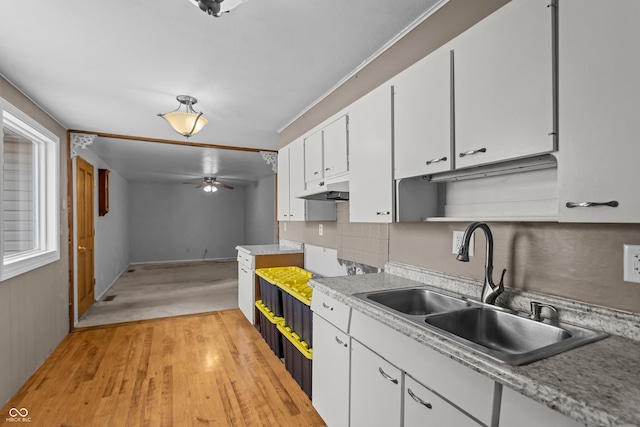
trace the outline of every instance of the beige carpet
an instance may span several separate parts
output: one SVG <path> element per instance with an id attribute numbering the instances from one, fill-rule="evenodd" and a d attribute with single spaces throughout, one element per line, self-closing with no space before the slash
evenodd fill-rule
<path id="1" fill-rule="evenodd" d="M 132 265 L 96 303 L 80 318 L 76 327 L 85 327 L 157 318 L 238 308 L 237 293 L 237 262 L 198 261 L 194 262 L 161 263 Z"/>

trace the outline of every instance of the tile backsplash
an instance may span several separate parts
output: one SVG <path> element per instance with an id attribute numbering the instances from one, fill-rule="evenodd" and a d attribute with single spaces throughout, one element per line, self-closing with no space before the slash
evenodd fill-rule
<path id="1" fill-rule="evenodd" d="M 389 225 L 377 223 L 353 223 L 349 221 L 349 202 L 337 202 L 337 229 L 339 238 L 337 250 L 338 254 L 338 258 L 372 266 L 382 268 L 389 258 Z"/>

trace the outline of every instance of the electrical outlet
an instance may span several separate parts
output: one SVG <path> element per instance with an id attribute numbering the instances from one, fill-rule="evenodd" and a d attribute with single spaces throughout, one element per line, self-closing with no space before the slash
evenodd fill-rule
<path id="1" fill-rule="evenodd" d="M 630 245 L 624 244 L 624 281 L 629 282 L 640 283 L 640 245 Z"/>
<path id="2" fill-rule="evenodd" d="M 464 231 L 453 230 L 452 253 L 457 255 L 459 252 L 462 245 L 463 237 L 464 235 Z M 469 256 L 474 256 L 475 237 L 476 236 L 472 235 L 469 244 Z"/>
<path id="3" fill-rule="evenodd" d="M 319 224 L 319 230 L 318 228 L 319 236 L 321 236 L 323 235 L 323 224 Z"/>

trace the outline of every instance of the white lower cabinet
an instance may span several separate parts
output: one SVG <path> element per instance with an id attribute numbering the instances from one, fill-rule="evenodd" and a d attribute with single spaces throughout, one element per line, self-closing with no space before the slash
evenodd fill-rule
<path id="1" fill-rule="evenodd" d="M 348 427 L 349 421 L 350 337 L 316 313 L 313 323 L 313 338 L 314 342 L 313 353 L 312 375 L 313 379 L 312 386 L 313 405 L 328 427 Z"/>
<path id="2" fill-rule="evenodd" d="M 402 397 L 402 371 L 357 341 L 352 340 L 351 365 L 351 427 L 385 427 L 401 425 Z"/>
<path id="3" fill-rule="evenodd" d="M 255 324 L 255 274 L 254 267 L 253 269 L 255 257 L 242 251 L 238 251 L 238 304 L 240 309 L 251 324 Z"/>
<path id="4" fill-rule="evenodd" d="M 502 398 L 499 427 L 538 427 L 542 426 L 549 427 L 584 427 L 584 425 L 551 409 L 504 386 L 502 394 Z"/>
<path id="5" fill-rule="evenodd" d="M 403 398 L 404 404 L 403 411 L 404 427 L 477 427 L 481 425 L 472 419 L 430 390 L 419 383 L 409 376 L 405 374 L 404 394 Z"/>

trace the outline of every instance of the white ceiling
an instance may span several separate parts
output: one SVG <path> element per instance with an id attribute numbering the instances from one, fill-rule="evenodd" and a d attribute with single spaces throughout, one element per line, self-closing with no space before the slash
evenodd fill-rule
<path id="1" fill-rule="evenodd" d="M 133 0 L 123 1 L 49 0 L 1 0 L 0 5 L 0 73 L 19 88 L 68 129 L 176 140 L 181 139 L 158 114 L 177 108 L 176 94 L 189 94 L 199 99 L 196 110 L 203 111 L 210 123 L 191 140 L 202 143 L 277 150 L 277 131 L 368 59 L 399 33 L 419 19 L 440 0 L 249 0 L 221 18 L 208 16 L 188 0 Z M 270 174 L 270 167 L 258 168 L 249 157 L 260 156 L 254 153 L 237 153 L 227 156 L 229 150 L 214 155 L 212 150 L 168 146 L 161 144 L 99 138 L 92 149 L 128 179 L 154 179 L 160 172 L 166 180 L 172 175 L 207 174 L 207 161 L 219 166 L 221 175 L 254 180 Z"/>

